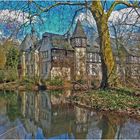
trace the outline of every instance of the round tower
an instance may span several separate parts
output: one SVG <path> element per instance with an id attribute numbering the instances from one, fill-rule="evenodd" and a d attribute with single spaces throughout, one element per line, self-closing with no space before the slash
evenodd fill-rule
<path id="1" fill-rule="evenodd" d="M 86 79 L 86 50 L 87 42 L 87 38 L 83 29 L 80 21 L 78 20 L 74 31 L 71 39 L 71 43 L 73 48 L 74 48 L 75 52 L 75 62 L 74 60 L 75 64 L 75 80 L 82 80 Z"/>

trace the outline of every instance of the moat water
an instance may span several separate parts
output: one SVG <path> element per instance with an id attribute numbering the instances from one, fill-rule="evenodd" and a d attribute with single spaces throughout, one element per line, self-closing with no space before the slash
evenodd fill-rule
<path id="1" fill-rule="evenodd" d="M 105 114 L 89 110 L 70 104 L 66 99 L 71 95 L 71 91 L 47 91 L 33 92 L 29 91 L 25 92 L 9 92 L 1 91 L 0 94 L 0 139 L 110 139 L 140 139 L 140 121 L 134 119 L 127 116 L 119 116 L 115 114 L 105 113 Z"/>

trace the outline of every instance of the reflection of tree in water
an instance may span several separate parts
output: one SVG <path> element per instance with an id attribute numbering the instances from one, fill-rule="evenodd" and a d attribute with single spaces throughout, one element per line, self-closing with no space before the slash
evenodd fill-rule
<path id="1" fill-rule="evenodd" d="M 114 114 L 110 114 L 112 115 L 103 115 L 101 120 L 98 125 L 99 127 L 102 131 L 102 137 L 100 138 L 105 139 L 114 139 L 119 137 L 119 134 L 121 130 L 121 126 L 123 125 L 121 125 L 124 120 L 125 119 L 123 119 L 119 117 Z"/>
<path id="2" fill-rule="evenodd" d="M 19 102 L 18 101 L 18 97 L 17 93 L 13 92 L 8 92 L 8 90 L 5 94 L 4 92 L 3 95 L 0 95 L 0 100 L 5 100 L 6 102 L 6 114 L 7 114 L 9 119 L 12 121 L 14 121 L 17 117 L 21 116 L 21 115 L 18 104 Z"/>
<path id="3" fill-rule="evenodd" d="M 102 120 L 101 119 L 99 126 L 101 130 L 102 128 L 102 139 L 114 139 L 115 137 L 115 133 L 116 135 L 117 128 L 115 124 L 112 124 L 111 119 L 110 121 L 108 117 L 103 115 Z"/>

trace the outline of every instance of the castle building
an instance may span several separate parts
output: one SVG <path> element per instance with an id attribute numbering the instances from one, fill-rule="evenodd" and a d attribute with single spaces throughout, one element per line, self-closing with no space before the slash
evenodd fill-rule
<path id="1" fill-rule="evenodd" d="M 20 46 L 21 52 L 21 60 L 20 58 L 22 72 L 21 73 L 22 77 L 29 76 L 29 77 L 38 76 L 44 79 L 51 78 L 60 77 L 64 79 L 69 81 L 72 80 L 86 80 L 88 76 L 88 78 L 93 79 L 91 78 L 96 78 L 101 79 L 102 76 L 101 67 L 100 48 L 99 43 L 97 38 L 94 43 L 90 44 L 82 26 L 82 25 L 79 20 L 78 20 L 74 31 L 71 37 L 64 35 L 62 35 L 46 32 L 42 35 L 42 39 L 38 40 L 36 36 L 35 31 L 32 31 L 32 34 L 27 34 Z M 140 62 L 140 57 L 136 55 L 137 56 L 129 54 L 131 53 L 126 52 L 125 62 L 128 67 L 131 67 L 132 63 L 136 63 L 137 61 L 137 66 L 139 66 Z M 120 67 L 118 54 L 113 50 L 113 52 L 116 59 L 117 65 L 117 69 L 120 73 Z M 140 75 L 139 70 L 138 72 L 139 67 L 136 67 L 137 71 L 136 75 Z M 135 62 L 131 61 L 131 58 L 136 58 Z M 113 49 L 115 45 L 113 43 Z M 126 71 L 126 69 L 123 70 Z"/>

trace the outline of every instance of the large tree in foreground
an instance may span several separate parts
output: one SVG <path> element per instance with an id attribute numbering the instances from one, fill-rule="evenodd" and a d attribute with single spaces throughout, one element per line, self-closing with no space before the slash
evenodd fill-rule
<path id="1" fill-rule="evenodd" d="M 85 0 L 73 1 L 60 1 L 62 2 L 56 1 L 52 1 L 48 4 L 47 5 L 47 1 L 41 1 L 43 2 L 33 0 L 29 0 L 25 2 L 24 3 L 23 9 L 21 9 L 21 11 L 29 13 L 28 19 L 29 19 L 28 23 L 31 25 L 32 24 L 35 17 L 39 17 L 40 18 L 43 13 L 47 13 L 48 12 L 54 8 L 60 6 L 67 6 L 67 5 L 71 6 L 75 6 L 77 10 L 75 12 L 74 17 L 75 17 L 77 13 L 81 10 L 85 9 L 89 10 L 92 14 L 96 22 L 98 33 L 100 40 L 100 48 L 102 67 L 102 79 L 100 87 L 104 89 L 110 87 L 119 85 L 118 84 L 118 80 L 116 72 L 116 67 L 115 62 L 112 51 L 110 40 L 110 35 L 109 31 L 108 22 L 110 16 L 115 7 L 122 4 L 128 7 L 133 7 L 136 11 L 140 17 L 139 11 L 137 11 L 137 8 L 139 8 L 139 3 L 140 2 L 136 1 L 131 2 L 122 0 L 118 1 L 115 1 L 117 0 L 111 2 L 111 6 L 108 8 L 106 8 L 108 3 L 107 0 L 101 1 L 102 0 L 90 1 Z M 74 18 L 72 17 L 73 20 L 71 21 L 74 21 Z"/>
<path id="2" fill-rule="evenodd" d="M 56 2 L 51 5 L 52 6 L 47 6 L 43 7 L 40 5 L 35 1 L 31 1 L 32 4 L 33 2 L 40 12 L 40 13 L 35 14 L 38 15 L 42 13 L 47 12 L 53 8 L 54 8 L 61 5 L 70 5 L 77 6 L 81 7 L 81 11 L 84 8 L 89 9 L 92 14 L 96 22 L 98 33 L 100 41 L 100 48 L 102 67 L 102 79 L 100 87 L 101 88 L 105 89 L 103 88 L 113 87 L 118 85 L 118 80 L 116 72 L 116 67 L 111 46 L 110 36 L 108 24 L 108 20 L 112 12 L 117 5 L 122 4 L 128 7 L 133 7 L 136 11 L 138 7 L 139 9 L 139 2 L 137 1 L 133 2 L 123 1 L 113 1 L 109 9 L 107 10 L 104 8 L 107 1 L 103 1 L 100 0 L 96 1 L 90 1 L 72 2 Z M 79 8 L 77 11 L 80 10 Z M 139 15 L 138 11 L 137 12 Z"/>

